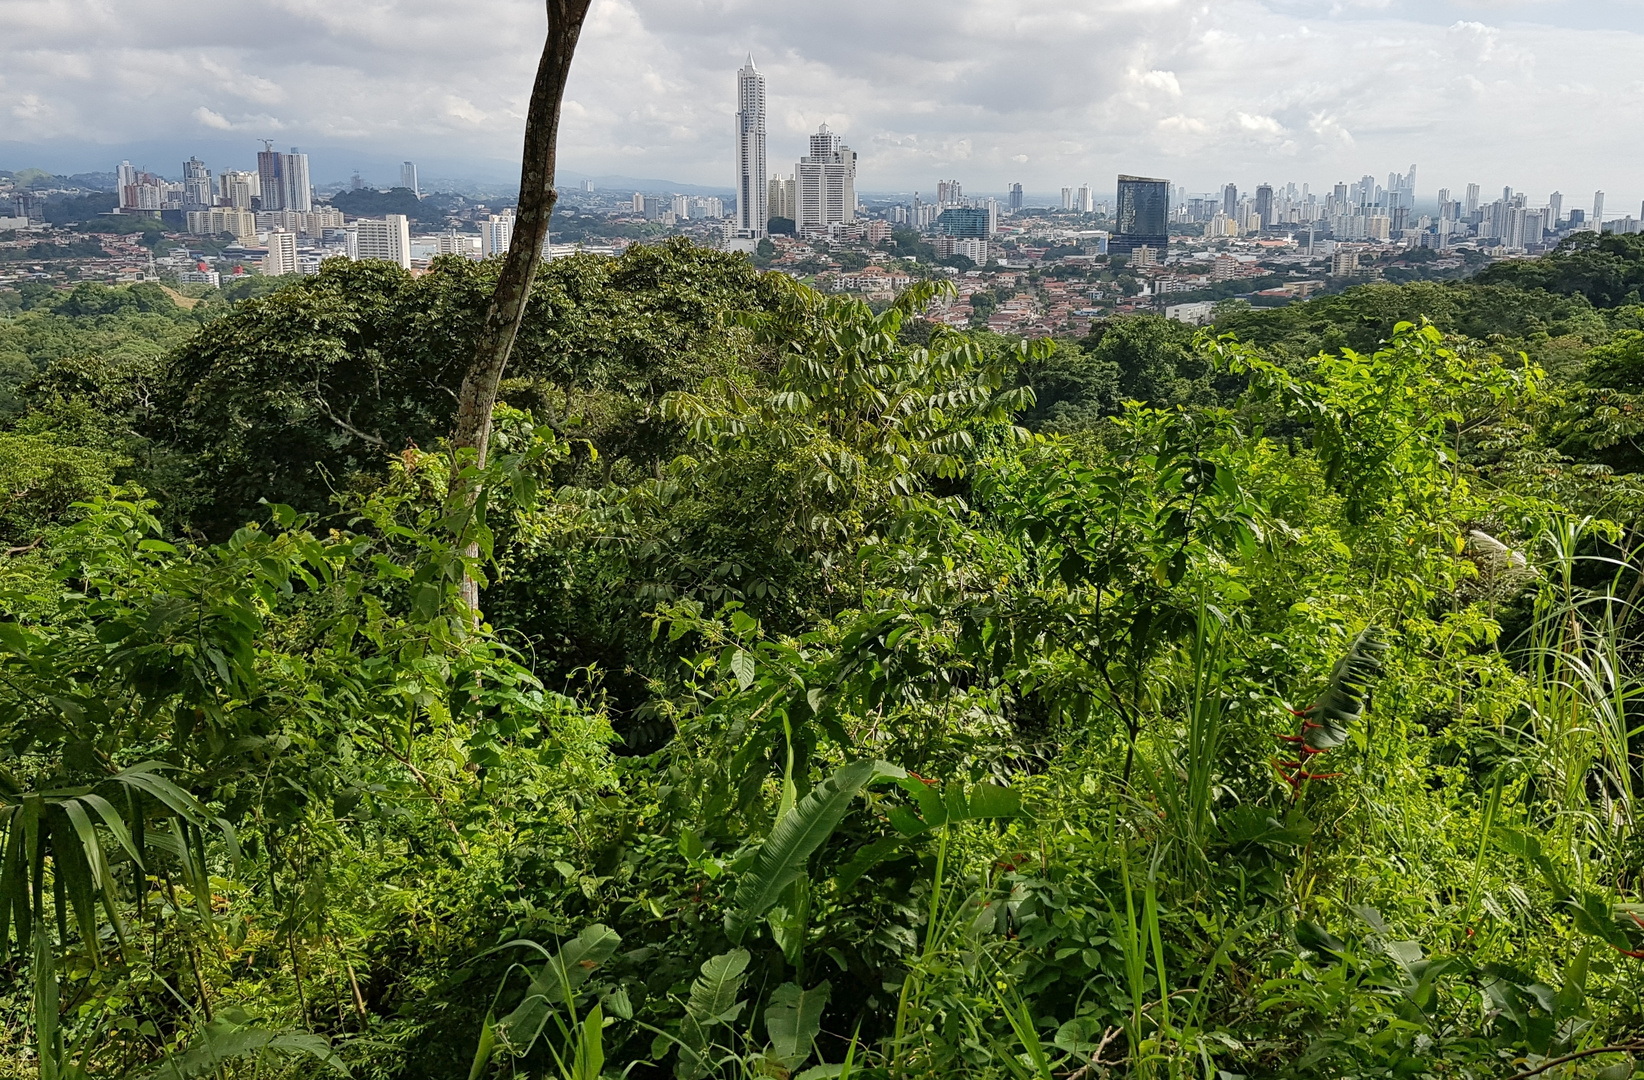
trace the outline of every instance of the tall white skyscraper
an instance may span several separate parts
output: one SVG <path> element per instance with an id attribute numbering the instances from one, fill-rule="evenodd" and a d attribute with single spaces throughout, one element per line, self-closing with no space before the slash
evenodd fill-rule
<path id="1" fill-rule="evenodd" d="M 738 237 L 756 239 L 765 237 L 767 230 L 767 154 L 766 91 L 764 76 L 757 71 L 750 52 L 746 65 L 737 74 L 738 108 L 736 116 L 736 181 L 737 203 L 736 233 Z"/>
<path id="2" fill-rule="evenodd" d="M 1605 193 L 1601 190 L 1594 192 L 1592 219 L 1592 230 L 1602 233 L 1603 229 L 1604 197 Z"/>
<path id="3" fill-rule="evenodd" d="M 1466 195 L 1463 210 L 1464 214 L 1471 215 L 1480 209 L 1480 185 L 1476 183 L 1469 183 L 1466 188 Z"/>
<path id="4" fill-rule="evenodd" d="M 1093 197 L 1089 184 L 1079 186 L 1077 197 L 1077 210 L 1082 213 L 1090 213 L 1094 211 Z"/>
<path id="5" fill-rule="evenodd" d="M 856 156 L 824 123 L 810 139 L 810 152 L 796 165 L 796 228 L 803 229 L 808 226 L 824 227 L 835 222 L 849 222 L 855 219 L 856 196 L 854 187 Z"/>
<path id="6" fill-rule="evenodd" d="M 408 219 L 405 215 L 390 214 L 381 219 L 358 219 L 357 226 L 358 259 L 378 259 L 395 263 L 406 269 L 410 269 L 410 243 Z"/>
<path id="7" fill-rule="evenodd" d="M 414 162 L 406 161 L 401 164 L 400 175 L 400 186 L 409 189 L 420 199 L 420 188 L 418 183 L 417 168 Z"/>

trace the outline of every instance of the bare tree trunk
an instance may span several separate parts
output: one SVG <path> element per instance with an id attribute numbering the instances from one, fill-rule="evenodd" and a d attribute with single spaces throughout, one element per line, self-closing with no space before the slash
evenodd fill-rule
<path id="1" fill-rule="evenodd" d="M 520 190 L 513 235 L 461 387 L 452 450 L 473 449 L 478 466 L 485 464 L 497 391 L 527 305 L 534 278 L 539 268 L 557 194 L 555 188 L 556 144 L 563 96 L 575 49 L 591 0 L 547 0 L 548 30 L 529 105 L 525 130 Z M 450 495 L 455 509 L 471 511 L 480 495 L 476 485 L 460 483 L 453 477 Z M 479 616 L 478 587 L 472 575 L 465 575 L 462 593 L 477 624 Z M 477 557 L 477 544 L 469 543 L 467 555 Z"/>

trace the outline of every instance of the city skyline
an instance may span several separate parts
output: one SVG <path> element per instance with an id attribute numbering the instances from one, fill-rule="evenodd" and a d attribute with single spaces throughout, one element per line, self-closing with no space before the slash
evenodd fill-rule
<path id="1" fill-rule="evenodd" d="M 1602 189 L 1629 211 L 1644 193 L 1644 150 L 1623 136 L 1644 98 L 1635 60 L 1644 46 L 1644 7 L 1528 0 L 1505 7 L 1474 2 L 1240 0 L 1227 4 L 1093 2 L 1075 9 L 1043 2 L 866 5 L 848 0 L 820 12 L 727 0 L 713 5 L 641 0 L 596 0 L 572 76 L 561 148 L 567 175 L 620 174 L 723 187 L 723 133 L 735 106 L 723 91 L 725 74 L 751 49 L 773 86 L 767 110 L 771 144 L 801 144 L 822 122 L 847 135 L 858 156 L 863 191 L 920 190 L 936 176 L 966 175 L 973 190 L 1046 192 L 1090 182 L 1103 191 L 1119 171 L 1169 177 L 1192 191 L 1209 191 L 1233 175 L 1253 185 L 1286 177 L 1322 185 L 1418 159 L 1434 188 L 1497 181 L 1534 193 Z M 528 0 L 482 0 L 458 13 L 424 0 L 386 4 L 386 17 L 295 2 L 277 6 L 248 42 L 235 13 L 159 0 L 139 12 L 113 9 L 90 19 L 81 0 L 51 0 L 10 13 L 0 43 L 0 88 L 10 109 L 0 152 L 7 168 L 83 164 L 93 148 L 102 162 L 132 156 L 120 148 L 141 143 L 186 151 L 145 156 L 168 172 L 206 138 L 299 144 L 316 157 L 316 181 L 348 175 L 347 153 L 424 163 L 423 175 L 508 175 L 535 50 L 497 51 L 495 41 L 535 41 L 542 11 Z M 486 63 L 451 66 L 442 58 L 472 48 Z"/>

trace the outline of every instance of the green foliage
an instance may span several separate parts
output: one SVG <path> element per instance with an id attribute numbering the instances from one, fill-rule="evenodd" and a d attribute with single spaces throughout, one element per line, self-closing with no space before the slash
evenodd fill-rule
<path id="1" fill-rule="evenodd" d="M 379 217 L 388 214 L 404 215 L 412 220 L 430 224 L 443 224 L 446 216 L 439 202 L 421 200 L 409 188 L 395 187 L 385 192 L 369 188 L 338 192 L 330 198 L 332 207 L 350 216 Z"/>
<path id="2" fill-rule="evenodd" d="M 26 1077 L 251 1075 L 794 1077 L 1377 1077 L 1631 1074 L 1644 934 L 1638 799 L 1639 569 L 1631 420 L 1643 311 L 1517 284 L 1373 286 L 1272 312 L 1228 311 L 1213 335 L 1147 317 L 1107 320 L 1085 341 L 1056 347 L 957 332 L 918 319 L 942 287 L 922 284 L 884 310 L 809 291 L 740 258 L 673 243 L 552 263 L 534 293 L 484 469 L 441 448 L 454 384 L 496 268 L 448 259 L 416 279 L 381 264 L 329 264 L 319 276 L 183 313 L 149 289 L 27 289 L 0 323 L 14 398 L 0 435 L 5 555 L 0 650 L 0 1072 Z M 479 579 L 488 623 L 476 625 L 457 586 Z M 482 492 L 471 513 L 448 497 L 453 484 Z"/>
<path id="3" fill-rule="evenodd" d="M 1487 284 L 1512 284 L 1524 288 L 1584 296 L 1594 307 L 1609 308 L 1644 302 L 1644 239 L 1634 234 L 1578 232 L 1565 239 L 1551 255 L 1538 260 L 1513 260 L 1497 262 L 1478 275 L 1477 281 Z"/>

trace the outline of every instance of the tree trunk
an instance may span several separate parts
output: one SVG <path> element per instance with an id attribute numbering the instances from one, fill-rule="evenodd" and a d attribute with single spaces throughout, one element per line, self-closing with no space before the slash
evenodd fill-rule
<path id="1" fill-rule="evenodd" d="M 527 113 L 519 197 L 512 240 L 473 349 L 472 357 L 461 387 L 453 437 L 453 452 L 472 449 L 479 468 L 485 464 L 497 391 L 527 305 L 534 278 L 539 268 L 557 194 L 555 188 L 556 143 L 563 96 L 575 49 L 591 0 L 547 0 L 548 30 Z M 453 477 L 450 495 L 455 509 L 472 511 L 480 494 L 477 485 L 460 483 Z M 465 574 L 462 593 L 476 624 L 479 618 L 478 587 L 471 574 Z M 469 558 L 477 557 L 477 544 L 471 542 L 466 549 Z"/>

